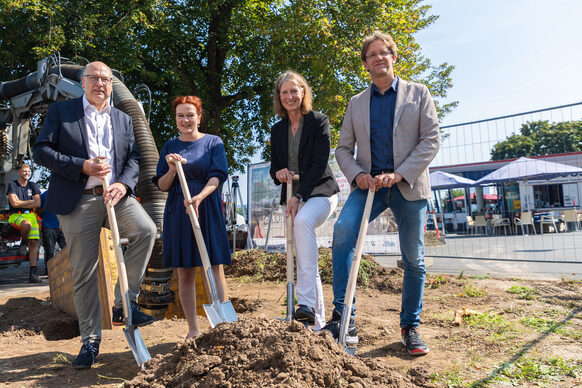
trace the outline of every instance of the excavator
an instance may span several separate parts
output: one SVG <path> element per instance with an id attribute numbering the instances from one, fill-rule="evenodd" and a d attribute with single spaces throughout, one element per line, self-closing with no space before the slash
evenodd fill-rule
<path id="1" fill-rule="evenodd" d="M 35 71 L 19 79 L 0 82 L 0 213 L 6 214 L 8 203 L 6 192 L 9 182 L 16 179 L 16 166 L 25 161 L 32 162 L 31 152 L 32 142 L 39 127 L 38 122 L 47 111 L 51 103 L 82 96 L 84 92 L 81 86 L 81 77 L 85 66 L 74 63 L 63 57 L 58 52 L 39 61 Z M 150 178 L 154 175 L 159 156 L 154 138 L 141 104 L 124 84 L 123 77 L 119 71 L 113 70 L 113 90 L 110 103 L 132 117 L 136 142 L 141 157 L 139 177 L 136 192 L 144 208 L 160 229 L 163 217 L 166 195 L 155 187 Z M 172 276 L 172 269 L 164 267 L 163 260 L 161 239 L 157 239 L 148 266 L 140 294 L 140 306 L 155 316 L 162 316 L 168 305 L 175 299 L 169 283 Z M 7 221 L 7 216 L 0 215 L 0 269 L 9 266 L 16 266 L 27 260 L 27 256 L 18 256 L 19 233 Z M 34 175 L 35 166 L 32 165 Z"/>

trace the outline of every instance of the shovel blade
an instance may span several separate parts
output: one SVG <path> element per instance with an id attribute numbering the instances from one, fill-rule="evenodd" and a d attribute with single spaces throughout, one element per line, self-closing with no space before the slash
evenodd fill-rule
<path id="1" fill-rule="evenodd" d="M 208 319 L 211 326 L 213 328 L 218 324 L 224 322 L 233 322 L 238 321 L 238 317 L 234 308 L 231 301 L 227 301 L 220 303 L 208 304 L 204 304 L 203 307 Z"/>
<path id="2" fill-rule="evenodd" d="M 136 326 L 131 326 L 123 329 L 125 335 L 138 366 L 142 367 L 151 357 L 139 330 Z"/>
<path id="3" fill-rule="evenodd" d="M 352 356 L 356 356 L 355 355 L 357 348 L 356 346 L 349 346 L 345 345 L 344 348 L 345 352 Z"/>

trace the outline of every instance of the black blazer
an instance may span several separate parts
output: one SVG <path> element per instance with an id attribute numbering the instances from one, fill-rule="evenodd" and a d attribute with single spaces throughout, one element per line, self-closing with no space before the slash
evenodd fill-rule
<path id="1" fill-rule="evenodd" d="M 329 197 L 340 191 L 328 162 L 330 150 L 330 134 L 328 117 L 320 112 L 311 111 L 304 116 L 298 155 L 298 159 L 300 182 L 298 193 L 305 200 L 309 199 L 314 188 L 319 187 L 323 189 L 323 193 L 316 195 Z M 288 132 L 289 122 L 288 118 L 284 118 L 271 127 L 271 159 L 270 174 L 277 186 L 281 184 L 276 177 L 276 172 L 284 168 L 288 168 Z M 286 185 L 282 186 L 280 203 L 284 205 L 286 198 Z"/>
<path id="2" fill-rule="evenodd" d="M 79 98 L 51 104 L 39 135 L 33 149 L 34 162 L 51 169 L 50 188 L 46 200 L 44 210 L 51 212 L 64 215 L 71 213 L 77 206 L 84 191 L 88 176 L 81 172 L 84 160 L 88 159 L 86 127 L 83 108 L 82 98 Z M 139 157 L 135 143 L 131 117 L 112 106 L 111 111 L 111 122 L 113 134 L 113 145 L 115 153 L 115 165 L 118 177 L 117 181 L 125 184 L 128 188 L 128 194 L 132 193 L 138 180 L 139 164 Z"/>

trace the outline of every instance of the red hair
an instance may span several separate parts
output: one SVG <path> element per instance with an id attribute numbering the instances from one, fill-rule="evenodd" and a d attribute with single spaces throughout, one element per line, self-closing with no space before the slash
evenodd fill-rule
<path id="1" fill-rule="evenodd" d="M 201 118 L 203 111 L 202 106 L 202 102 L 200 98 L 196 96 L 177 96 L 179 97 L 175 97 L 172 103 L 172 107 L 175 114 L 176 113 L 176 109 L 178 105 L 185 104 L 193 104 L 196 109 L 197 114 Z"/>

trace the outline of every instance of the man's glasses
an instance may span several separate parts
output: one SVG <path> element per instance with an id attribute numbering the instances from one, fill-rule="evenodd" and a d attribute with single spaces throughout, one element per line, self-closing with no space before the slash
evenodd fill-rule
<path id="1" fill-rule="evenodd" d="M 102 84 L 106 86 L 110 84 L 112 82 L 112 78 L 110 77 L 100 77 L 93 75 L 83 75 L 88 81 L 91 84 L 97 84 L 100 79 L 102 83 Z"/>
<path id="2" fill-rule="evenodd" d="M 384 58 L 389 56 L 392 55 L 392 52 L 388 51 L 380 51 L 380 52 L 367 55 L 366 54 L 366 59 L 370 59 L 378 56 L 379 57 L 384 57 Z"/>

